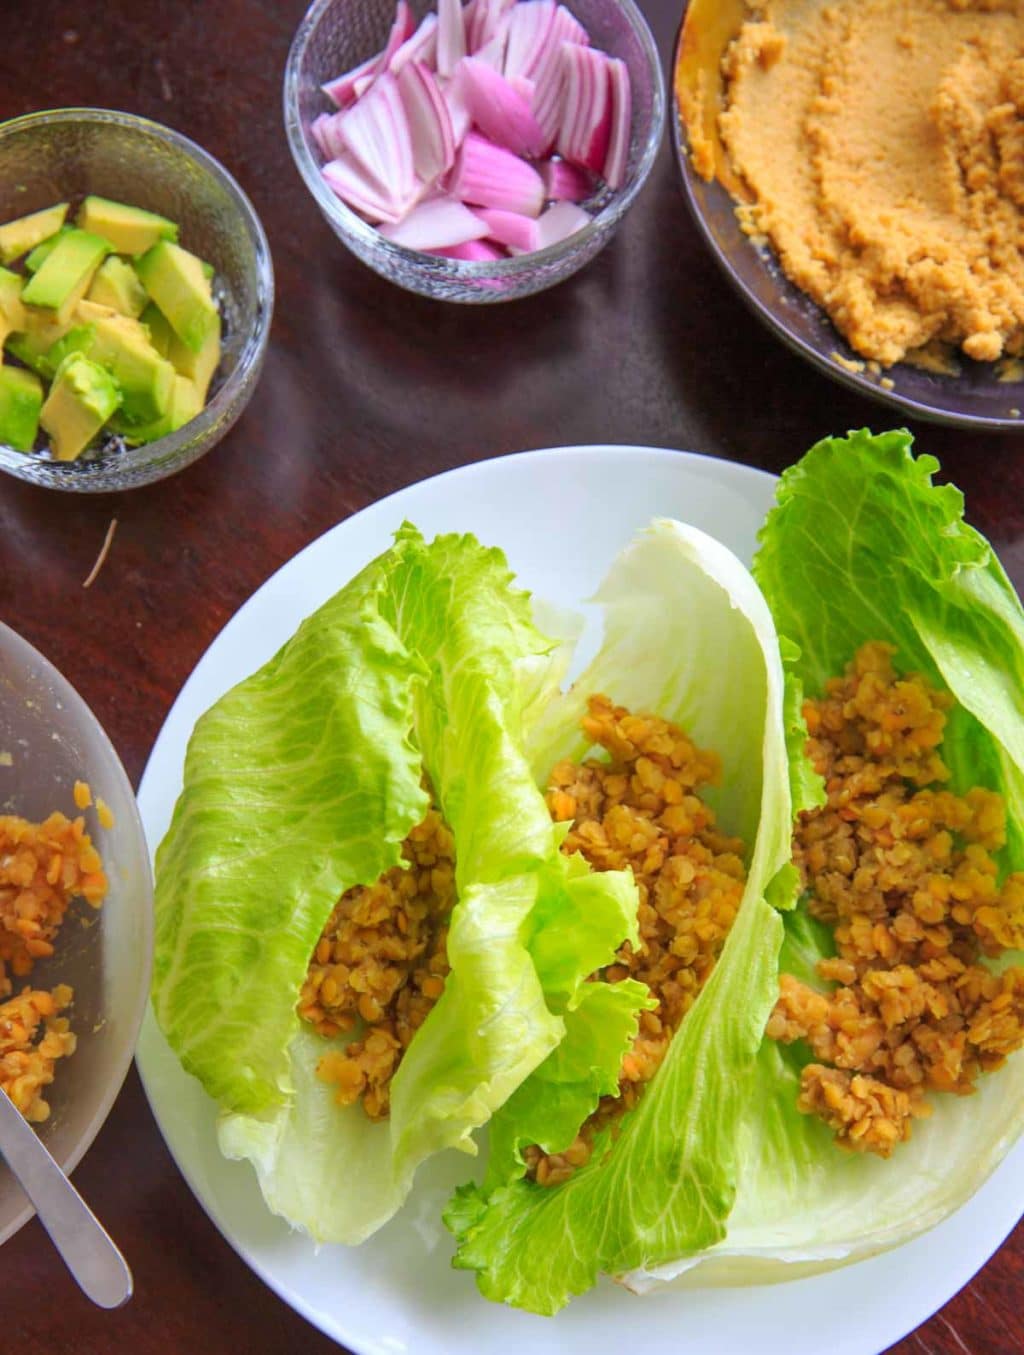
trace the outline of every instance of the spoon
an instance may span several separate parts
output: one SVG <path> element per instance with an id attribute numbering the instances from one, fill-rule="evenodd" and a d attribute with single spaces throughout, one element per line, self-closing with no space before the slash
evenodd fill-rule
<path id="1" fill-rule="evenodd" d="M 42 1224 L 71 1274 L 87 1297 L 98 1306 L 107 1309 L 119 1307 L 131 1297 L 133 1285 L 131 1272 L 117 1247 L 32 1129 L 4 1091 L 0 1088 L 0 1152 L 32 1203 Z"/>

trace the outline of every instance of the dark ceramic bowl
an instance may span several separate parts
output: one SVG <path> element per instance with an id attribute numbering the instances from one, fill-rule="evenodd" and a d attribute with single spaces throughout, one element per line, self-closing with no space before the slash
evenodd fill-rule
<path id="1" fill-rule="evenodd" d="M 912 418 L 985 431 L 1021 431 L 1024 427 L 1024 383 L 999 380 L 994 366 L 961 358 L 959 375 L 932 374 L 904 363 L 875 373 L 853 369 L 865 364 L 833 326 L 826 314 L 784 275 L 771 248 L 756 246 L 738 225 L 733 196 L 718 179 L 707 183 L 693 168 L 680 101 L 680 88 L 699 64 L 706 78 L 717 80 L 721 56 L 742 14 L 742 5 L 733 0 L 686 0 L 674 59 L 671 134 L 687 203 L 700 230 L 727 277 L 752 310 L 785 344 L 831 378 L 865 396 L 898 409 Z M 700 33 L 694 22 L 700 9 Z M 880 382 L 892 382 L 891 390 Z M 681 64 L 685 51 L 687 68 Z"/>

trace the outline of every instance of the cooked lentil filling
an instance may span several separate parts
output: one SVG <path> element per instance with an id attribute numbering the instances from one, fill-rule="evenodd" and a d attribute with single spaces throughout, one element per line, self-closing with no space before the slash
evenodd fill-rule
<path id="1" fill-rule="evenodd" d="M 339 900 L 314 949 L 298 1004 L 298 1014 L 327 1038 L 362 1027 L 343 1052 L 330 1050 L 319 1062 L 318 1077 L 336 1086 L 335 1099 L 344 1106 L 359 1101 L 371 1120 L 387 1118 L 390 1106 L 390 1083 L 411 1040 L 442 993 L 449 968 L 446 949 L 447 923 L 455 901 L 453 836 L 434 807 L 402 844 L 407 867 L 394 867 L 372 885 L 351 888 Z"/>
<path id="2" fill-rule="evenodd" d="M 71 820 L 56 812 L 39 825 L 14 816 L 0 816 L 0 1000 L 0 1039 L 0 1086 L 29 1121 L 43 1122 L 51 1111 L 42 1091 L 53 1081 L 55 1061 L 74 1052 L 76 1039 L 64 1012 L 73 999 L 72 988 L 62 984 L 47 992 L 27 985 L 14 996 L 12 978 L 27 978 L 37 960 L 53 956 L 55 939 L 73 897 L 82 897 L 94 908 L 100 908 L 108 886 L 101 859 L 85 830 L 82 817 Z"/>
<path id="3" fill-rule="evenodd" d="M 619 1098 L 605 1098 L 568 1152 L 548 1157 L 535 1148 L 527 1150 L 530 1175 L 544 1184 L 557 1184 L 588 1159 L 596 1132 L 633 1105 L 663 1059 L 672 1035 L 710 973 L 741 900 L 745 875 L 740 842 L 717 831 L 713 811 L 694 792 L 720 776 L 717 756 L 697 749 L 679 729 L 656 716 L 635 716 L 601 696 L 593 696 L 582 726 L 589 739 L 606 750 L 610 759 L 558 764 L 552 774 L 546 802 L 555 821 L 573 821 L 562 851 L 581 852 L 595 870 L 632 868 L 639 888 L 641 947 L 622 946 L 613 965 L 593 977 L 611 982 L 632 976 L 648 984 L 659 1006 L 642 1014 L 637 1038 L 623 1062 Z M 299 1016 L 327 1038 L 360 1029 L 343 1051 L 331 1050 L 319 1062 L 318 1077 L 335 1086 L 335 1098 L 342 1106 L 359 1102 L 370 1119 L 386 1119 L 390 1108 L 390 1083 L 411 1040 L 442 993 L 447 973 L 447 924 L 455 901 L 453 836 L 435 807 L 402 845 L 407 867 L 394 867 L 372 885 L 352 888 L 339 900 L 313 951 L 297 1008 Z"/>
<path id="4" fill-rule="evenodd" d="M 606 751 L 608 758 L 559 763 L 552 772 L 547 799 L 553 819 L 573 824 L 561 850 L 581 853 L 595 870 L 631 869 L 638 885 L 640 946 L 622 945 L 613 964 L 592 977 L 609 983 L 632 977 L 647 984 L 658 1006 L 640 1014 L 638 1034 L 622 1063 L 618 1096 L 604 1098 L 567 1151 L 548 1155 L 535 1145 L 524 1151 L 529 1176 L 545 1187 L 560 1184 L 589 1159 L 596 1134 L 634 1106 L 663 1060 L 674 1033 L 713 969 L 741 902 L 745 879 L 742 842 L 719 831 L 713 810 L 696 794 L 700 787 L 717 782 L 721 764 L 716 754 L 698 749 L 678 727 L 652 714 L 633 714 L 601 695 L 591 696 L 582 726 L 589 740 Z"/>
<path id="5" fill-rule="evenodd" d="M 1005 808 L 1000 795 L 976 786 L 961 797 L 944 788 L 950 774 L 940 752 L 951 696 L 934 688 L 921 675 L 895 673 L 892 646 L 870 642 L 861 648 L 843 676 L 827 682 L 824 698 L 805 702 L 809 758 L 826 783 L 827 804 L 798 818 L 794 847 L 812 915 L 833 927 L 837 955 L 818 964 L 820 978 L 837 986 L 823 993 L 784 973 L 767 1034 L 782 1041 L 806 1040 L 816 1059 L 802 1070 L 798 1109 L 823 1118 L 842 1147 L 887 1156 L 911 1134 L 912 1119 L 930 1114 L 929 1092 L 971 1093 L 980 1074 L 997 1069 L 1024 1041 L 1024 968 L 1013 966 L 996 975 L 979 960 L 1024 947 L 1024 874 L 1012 874 L 1000 883 L 995 853 L 1006 843 Z"/>

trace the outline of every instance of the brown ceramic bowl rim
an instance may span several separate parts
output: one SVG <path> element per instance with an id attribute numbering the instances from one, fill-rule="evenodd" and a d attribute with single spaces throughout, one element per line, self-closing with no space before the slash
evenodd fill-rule
<path id="1" fill-rule="evenodd" d="M 696 193 L 696 174 L 689 156 L 687 132 L 680 108 L 676 80 L 690 0 L 684 0 L 676 41 L 673 48 L 671 139 L 687 206 L 707 246 L 734 289 L 764 324 L 792 351 L 805 359 L 828 377 L 860 395 L 889 406 L 924 422 L 997 433 L 1024 432 L 1024 418 L 989 416 L 945 409 L 894 390 L 888 390 L 870 376 L 845 368 L 841 363 L 821 352 L 790 328 L 782 317 L 761 299 L 740 275 L 716 237 Z M 847 350 L 847 345 L 838 331 L 833 331 L 836 351 Z M 749 248 L 761 258 L 767 268 L 769 258 L 774 261 L 774 253 L 766 256 L 750 242 Z M 848 350 L 848 361 L 862 361 L 854 351 Z M 816 307 L 823 318 L 831 324 L 825 312 Z M 1006 386 L 1009 402 L 1013 385 Z M 794 285 L 785 280 L 785 285 L 798 292 Z M 814 304 L 800 292 L 809 306 Z"/>

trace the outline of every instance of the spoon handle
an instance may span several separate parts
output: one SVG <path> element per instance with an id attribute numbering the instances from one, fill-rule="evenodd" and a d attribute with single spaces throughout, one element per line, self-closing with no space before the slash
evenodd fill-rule
<path id="1" fill-rule="evenodd" d="M 0 1089 L 0 1152 L 35 1208 L 39 1218 L 72 1275 L 84 1293 L 98 1306 L 109 1309 L 119 1307 L 132 1295 L 132 1276 L 123 1256 L 36 1134 L 4 1092 Z"/>

